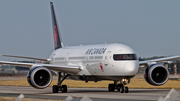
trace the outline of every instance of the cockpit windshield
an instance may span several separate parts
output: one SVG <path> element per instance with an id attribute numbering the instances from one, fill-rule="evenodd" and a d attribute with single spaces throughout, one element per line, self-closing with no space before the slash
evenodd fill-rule
<path id="1" fill-rule="evenodd" d="M 137 58 L 136 54 L 115 54 L 114 53 L 113 58 L 115 61 L 124 60 L 137 60 Z"/>

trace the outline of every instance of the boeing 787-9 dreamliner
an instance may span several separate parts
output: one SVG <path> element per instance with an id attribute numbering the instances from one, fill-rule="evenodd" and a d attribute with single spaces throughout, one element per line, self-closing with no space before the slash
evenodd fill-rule
<path id="1" fill-rule="evenodd" d="M 51 84 L 52 79 L 52 75 L 50 71 L 54 71 L 58 73 L 58 80 L 57 84 L 52 87 L 52 93 L 58 93 L 58 91 L 67 92 L 67 86 L 61 83 L 68 77 L 75 80 L 81 80 L 86 82 L 91 81 L 95 81 L 95 82 L 103 80 L 110 80 L 115 82 L 108 85 L 108 91 L 114 91 L 116 90 L 122 93 L 128 93 L 128 89 L 127 84 L 130 83 L 130 79 L 134 77 L 137 73 L 140 65 L 145 65 L 144 77 L 146 81 L 150 84 L 155 86 L 159 86 L 164 84 L 168 81 L 169 73 L 166 67 L 158 62 L 161 62 L 180 58 L 180 56 L 175 56 L 164 58 L 156 59 L 145 61 L 139 61 L 135 52 L 132 48 L 126 45 L 122 44 L 100 44 L 92 45 L 78 46 L 64 47 L 62 41 L 55 14 L 54 7 L 52 2 L 50 2 L 51 12 L 52 16 L 52 20 L 54 39 L 55 50 L 51 53 L 48 59 L 44 59 L 28 57 L 19 56 L 3 55 L 4 56 L 39 60 L 43 61 L 47 61 L 51 64 L 44 64 L 26 63 L 14 62 L 4 61 L 0 61 L 0 64 L 6 64 L 18 66 L 27 67 L 31 69 L 28 73 L 27 78 L 28 83 L 34 88 L 43 89 L 47 87 Z"/>

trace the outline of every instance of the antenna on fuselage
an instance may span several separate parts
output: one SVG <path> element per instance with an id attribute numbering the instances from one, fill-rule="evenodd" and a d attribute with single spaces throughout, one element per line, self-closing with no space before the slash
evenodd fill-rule
<path id="1" fill-rule="evenodd" d="M 51 11 L 52 19 L 53 30 L 54 36 L 54 40 L 55 50 L 59 48 L 60 48 L 64 47 L 62 42 L 62 38 L 61 37 L 59 28 L 57 23 L 56 16 L 53 4 L 53 2 L 50 2 Z"/>

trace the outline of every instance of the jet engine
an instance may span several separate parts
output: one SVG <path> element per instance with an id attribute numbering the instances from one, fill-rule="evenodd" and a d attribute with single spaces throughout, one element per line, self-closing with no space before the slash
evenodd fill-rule
<path id="1" fill-rule="evenodd" d="M 48 69 L 44 67 L 38 67 L 40 66 L 36 67 L 32 69 L 28 72 L 27 79 L 28 83 L 33 87 L 35 88 L 42 89 L 48 87 L 51 83 L 52 79 L 52 75 L 49 69 Z"/>
<path id="2" fill-rule="evenodd" d="M 164 84 L 168 81 L 169 73 L 169 72 L 165 66 L 160 64 L 153 64 L 151 65 L 147 68 L 146 69 L 144 72 L 144 77 L 146 81 L 150 84 L 155 86 L 159 86 Z"/>

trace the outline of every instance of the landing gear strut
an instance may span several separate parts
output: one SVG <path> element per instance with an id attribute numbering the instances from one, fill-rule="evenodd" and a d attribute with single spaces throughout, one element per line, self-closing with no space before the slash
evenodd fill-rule
<path id="1" fill-rule="evenodd" d="M 57 85 L 53 85 L 52 91 L 54 92 L 52 93 L 58 93 L 58 91 L 61 91 L 63 93 L 67 92 L 67 86 L 65 85 L 61 85 L 64 80 L 68 77 L 68 74 L 66 74 L 63 78 L 60 71 L 58 74 L 58 81 Z"/>
<path id="2" fill-rule="evenodd" d="M 128 93 L 129 92 L 129 88 L 126 86 L 125 86 L 127 83 L 123 81 L 120 81 L 120 84 L 117 84 L 117 81 L 114 81 L 114 84 L 109 84 L 108 89 L 110 92 L 116 91 L 114 90 L 117 89 L 117 91 L 122 92 L 120 93 L 125 93 L 123 92 Z"/>

